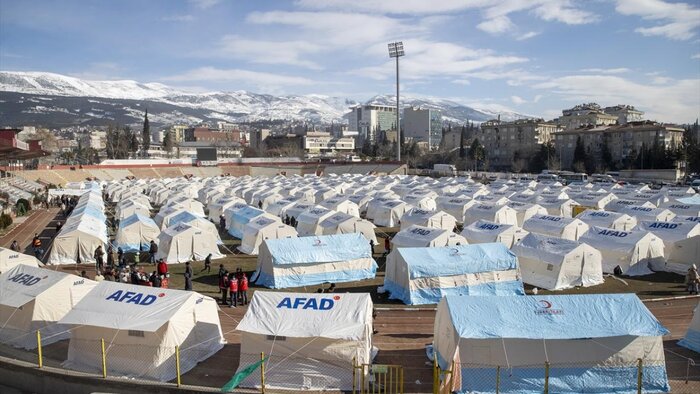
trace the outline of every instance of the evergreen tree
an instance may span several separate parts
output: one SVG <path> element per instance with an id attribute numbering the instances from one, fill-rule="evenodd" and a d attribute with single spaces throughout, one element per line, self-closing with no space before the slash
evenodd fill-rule
<path id="1" fill-rule="evenodd" d="M 698 130 L 700 130 L 700 126 L 697 119 L 694 124 L 687 126 L 684 131 L 680 155 L 686 162 L 686 172 L 689 174 L 700 173 L 700 141 L 697 140 Z"/>
<path id="2" fill-rule="evenodd" d="M 583 172 L 585 168 L 586 160 L 586 152 L 582 140 L 578 135 L 574 151 L 572 166 L 575 171 Z"/>
<path id="3" fill-rule="evenodd" d="M 127 137 L 129 142 L 128 145 L 128 151 L 132 153 L 135 158 L 135 156 L 139 149 L 139 143 L 138 139 L 137 134 L 136 132 L 131 132 L 131 131 L 128 127 L 126 128 L 127 132 Z"/>
<path id="4" fill-rule="evenodd" d="M 465 138 L 466 130 L 465 126 L 462 126 L 460 138 L 459 153 L 459 157 L 461 158 L 465 158 L 466 156 Z"/>
<path id="5" fill-rule="evenodd" d="M 172 136 L 170 131 L 167 131 L 164 135 L 162 143 L 162 149 L 169 154 L 172 152 L 173 147 L 173 143 Z"/>
<path id="6" fill-rule="evenodd" d="M 486 153 L 484 148 L 479 142 L 478 138 L 475 138 L 471 145 L 468 153 L 468 157 L 474 162 L 475 168 L 478 172 L 479 163 L 485 161 L 486 157 Z"/>
<path id="7" fill-rule="evenodd" d="M 604 138 L 601 150 L 602 168 L 603 172 L 609 170 L 615 170 L 616 166 L 613 160 L 611 150 L 610 152 L 608 137 L 607 139 L 607 134 L 604 134 Z"/>
<path id="8" fill-rule="evenodd" d="M 148 111 L 146 110 L 144 118 L 142 134 L 142 146 L 143 156 L 146 157 L 147 155 L 147 151 L 149 150 L 150 146 L 150 126 L 148 118 Z"/>

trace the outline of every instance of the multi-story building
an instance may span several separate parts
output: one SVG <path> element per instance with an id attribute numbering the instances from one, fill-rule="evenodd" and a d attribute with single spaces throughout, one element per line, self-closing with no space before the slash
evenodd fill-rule
<path id="1" fill-rule="evenodd" d="M 577 140 L 580 137 L 585 150 L 598 163 L 602 163 L 602 147 L 607 145 L 613 161 L 620 164 L 627 160 L 634 159 L 644 146 L 648 148 L 652 147 L 655 142 L 666 149 L 674 149 L 682 144 L 683 131 L 682 127 L 667 125 L 651 121 L 643 121 L 639 122 L 629 122 L 623 125 L 607 125 L 594 127 L 560 131 L 555 134 L 555 144 L 557 153 L 561 162 L 562 168 L 571 168 Z"/>
<path id="2" fill-rule="evenodd" d="M 257 149 L 263 149 L 265 140 L 269 137 L 271 133 L 270 129 L 254 129 L 250 131 L 250 147 Z"/>
<path id="3" fill-rule="evenodd" d="M 372 143 L 376 143 L 379 136 L 384 132 L 395 129 L 396 125 L 396 107 L 379 105 L 361 105 L 350 108 L 351 112 L 347 116 L 349 121 L 348 126 L 348 131 L 358 131 L 360 142 L 368 140 Z"/>
<path id="4" fill-rule="evenodd" d="M 617 124 L 623 125 L 629 122 L 638 122 L 643 120 L 643 116 L 644 112 L 637 110 L 634 106 L 628 105 L 616 105 L 603 108 L 603 112 L 609 115 L 617 116 Z"/>
<path id="5" fill-rule="evenodd" d="M 179 143 L 184 141 L 185 131 L 190 127 L 186 125 L 174 125 L 170 127 L 171 137 L 174 143 Z"/>
<path id="6" fill-rule="evenodd" d="M 522 119 L 510 122 L 502 122 L 498 120 L 492 120 L 482 123 L 480 129 L 474 135 L 485 148 L 491 167 L 503 169 L 509 168 L 516 158 L 527 160 L 539 151 L 541 145 L 552 141 L 553 134 L 561 129 L 556 123 L 546 122 L 542 119 Z"/>
<path id="7" fill-rule="evenodd" d="M 411 108 L 404 108 L 402 122 L 402 137 L 406 140 L 412 140 L 418 142 L 424 142 L 429 146 L 430 150 L 434 150 L 438 149 L 442 138 L 442 118 L 440 112 L 433 109 Z"/>
<path id="8" fill-rule="evenodd" d="M 584 127 L 607 125 L 612 125 L 618 123 L 618 115 L 610 114 L 605 113 L 597 103 L 587 103 L 583 104 L 577 105 L 569 109 L 564 109 L 562 112 L 562 116 L 557 119 L 556 123 L 566 130 L 572 130 Z"/>
<path id="9" fill-rule="evenodd" d="M 352 153 L 355 148 L 355 139 L 348 137 L 335 137 L 326 132 L 308 132 L 303 138 L 303 147 L 308 156 L 333 156 L 339 153 Z"/>

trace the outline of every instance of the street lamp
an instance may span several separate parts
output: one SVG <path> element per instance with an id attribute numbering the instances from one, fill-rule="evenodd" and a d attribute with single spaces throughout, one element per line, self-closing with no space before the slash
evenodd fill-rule
<path id="1" fill-rule="evenodd" d="M 401 162 L 401 145 L 400 130 L 399 107 L 399 58 L 405 55 L 403 44 L 400 40 L 399 42 L 388 43 L 389 56 L 396 59 L 396 110 L 397 152 L 397 161 Z"/>

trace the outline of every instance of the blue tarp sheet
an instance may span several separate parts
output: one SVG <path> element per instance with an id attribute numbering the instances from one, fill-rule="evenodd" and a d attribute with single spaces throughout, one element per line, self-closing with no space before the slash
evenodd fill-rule
<path id="1" fill-rule="evenodd" d="M 512 270 L 518 267 L 517 257 L 501 243 L 484 243 L 486 244 L 462 245 L 448 247 L 399 248 L 398 251 L 408 264 L 409 274 L 410 279 L 427 277 L 450 276 L 472 273 Z"/>
<path id="2" fill-rule="evenodd" d="M 535 339 L 571 339 L 625 336 L 661 336 L 669 333 L 634 294 L 598 294 L 594 295 L 561 295 L 506 297 L 491 296 L 479 297 L 468 297 L 450 296 L 446 298 L 453 323 L 460 336 L 464 338 L 512 338 Z"/>
<path id="3" fill-rule="evenodd" d="M 273 265 L 287 265 L 334 262 L 339 262 L 364 258 L 371 258 L 370 245 L 363 235 L 358 233 L 347 234 L 276 239 L 266 240 L 267 246 L 272 256 Z"/>
<path id="4" fill-rule="evenodd" d="M 250 206 L 246 206 L 246 207 L 236 210 L 232 213 L 231 218 L 231 225 L 228 231 L 231 236 L 241 239 L 243 238 L 243 234 L 242 229 L 244 225 L 248 223 L 253 219 L 265 213 L 265 211 Z"/>
<path id="5" fill-rule="evenodd" d="M 693 205 L 700 205 L 700 195 L 696 194 L 689 197 L 685 197 L 677 199 L 680 202 L 684 204 Z"/>

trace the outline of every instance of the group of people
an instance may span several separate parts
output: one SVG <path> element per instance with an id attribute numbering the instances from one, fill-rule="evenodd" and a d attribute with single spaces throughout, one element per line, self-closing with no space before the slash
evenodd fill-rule
<path id="1" fill-rule="evenodd" d="M 295 217 L 291 217 L 287 215 L 285 215 L 285 217 L 283 221 L 284 223 L 285 224 L 296 228 L 298 223 Z"/>
<path id="2" fill-rule="evenodd" d="M 697 267 L 694 263 L 688 270 L 685 278 L 685 282 L 687 286 L 687 291 L 691 294 L 699 294 L 700 286 L 700 275 L 698 271 Z"/>
<path id="3" fill-rule="evenodd" d="M 73 196 L 61 195 L 60 198 L 54 198 L 52 201 L 55 206 L 60 207 L 60 213 L 65 217 L 69 217 L 78 202 L 79 198 L 78 196 Z"/>
<path id="4" fill-rule="evenodd" d="M 239 305 L 248 305 L 248 300 L 247 292 L 249 287 L 247 275 L 238 267 L 235 272 L 230 273 L 224 268 L 223 264 L 220 264 L 218 273 L 219 287 L 221 294 L 221 305 L 229 305 L 229 307 L 234 308 Z"/>

